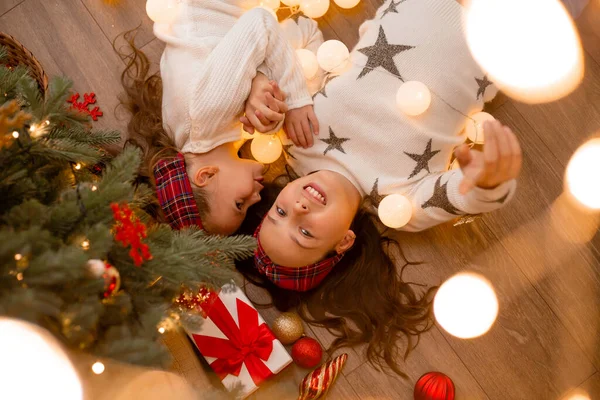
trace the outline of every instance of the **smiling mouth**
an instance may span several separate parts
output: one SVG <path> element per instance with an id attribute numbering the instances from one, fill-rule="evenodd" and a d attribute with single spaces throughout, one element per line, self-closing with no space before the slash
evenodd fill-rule
<path id="1" fill-rule="evenodd" d="M 303 190 L 317 201 L 322 204 L 325 205 L 327 204 L 327 199 L 325 194 L 323 190 L 319 187 L 313 183 L 310 183 L 310 184 L 304 187 Z"/>

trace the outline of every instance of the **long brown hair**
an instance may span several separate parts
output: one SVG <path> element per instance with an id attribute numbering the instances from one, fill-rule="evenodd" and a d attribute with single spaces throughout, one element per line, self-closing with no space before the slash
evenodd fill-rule
<path id="1" fill-rule="evenodd" d="M 302 318 L 309 324 L 325 328 L 336 337 L 329 350 L 330 354 L 337 349 L 367 343 L 367 360 L 380 369 L 389 368 L 402 377 L 406 377 L 399 366 L 400 360 L 405 358 L 418 342 L 419 335 L 432 327 L 432 299 L 435 288 L 430 288 L 418 294 L 413 288 L 414 284 L 403 281 L 402 275 L 406 268 L 416 266 L 421 263 L 408 261 L 397 241 L 380 232 L 365 204 L 356 214 L 351 229 L 358 234 L 354 245 L 319 286 L 307 292 L 302 293 L 281 289 L 257 273 L 252 260 L 239 261 L 235 266 L 253 284 L 267 289 L 271 294 L 273 306 L 283 311 L 295 308 Z M 243 233 L 252 234 L 289 178 L 283 176 L 263 190 L 263 200 L 252 208 L 242 226 Z M 403 339 L 405 343 L 404 351 L 400 351 Z M 398 271 L 398 264 L 403 266 Z"/>
<path id="2" fill-rule="evenodd" d="M 155 185 L 153 171 L 155 166 L 162 159 L 176 157 L 178 150 L 164 128 L 162 118 L 162 97 L 163 91 L 162 80 L 159 73 L 150 74 L 151 63 L 146 55 L 136 47 L 134 42 L 137 28 L 120 35 L 113 42 L 113 48 L 117 53 L 127 64 L 121 75 L 121 81 L 125 92 L 120 97 L 120 104 L 131 116 L 127 126 L 128 137 L 125 143 L 134 145 L 143 150 L 143 159 L 140 171 L 140 176 L 145 178 L 150 184 Z M 210 210 L 206 193 L 190 181 L 201 218 L 204 222 Z M 116 47 L 116 42 L 121 36 L 127 44 L 125 50 Z M 162 220 L 162 213 L 158 211 L 156 217 Z"/>

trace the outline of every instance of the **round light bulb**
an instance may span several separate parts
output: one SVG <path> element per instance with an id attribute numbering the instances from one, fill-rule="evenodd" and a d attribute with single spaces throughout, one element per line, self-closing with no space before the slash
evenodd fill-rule
<path id="1" fill-rule="evenodd" d="M 536 103 L 556 100 L 571 92 L 580 82 L 583 76 L 583 53 L 577 31 L 563 4 L 558 0 L 472 0 L 467 10 L 466 25 L 467 42 L 475 59 L 489 75 L 491 80 L 508 95 L 523 102 Z M 543 16 L 543 18 L 532 18 L 533 14 Z"/>
<path id="2" fill-rule="evenodd" d="M 13 138 L 17 139 L 19 136 L 19 132 L 17 131 L 13 131 L 12 135 L 13 137 Z"/>
<path id="3" fill-rule="evenodd" d="M 330 0 L 301 0 L 300 5 L 300 9 L 304 14 L 310 18 L 317 18 L 321 17 L 326 13 L 328 9 L 330 4 Z"/>
<path id="4" fill-rule="evenodd" d="M 345 44 L 338 40 L 327 40 L 319 48 L 317 52 L 317 57 L 318 63 L 323 70 L 336 74 L 336 73 L 340 73 L 346 69 L 350 61 L 349 51 Z"/>
<path id="5" fill-rule="evenodd" d="M 150 19 L 155 22 L 160 23 L 164 23 L 169 24 L 173 22 L 176 18 L 179 11 L 179 6 L 177 0 L 147 0 L 146 5 L 146 11 Z"/>
<path id="6" fill-rule="evenodd" d="M 292 7 L 300 5 L 300 0 L 281 0 L 281 4 L 282 3 L 287 6 Z"/>
<path id="7" fill-rule="evenodd" d="M 158 331 L 160 334 L 164 334 L 166 330 L 165 329 L 164 327 L 160 327 L 159 326 Z"/>
<path id="8" fill-rule="evenodd" d="M 80 170 L 82 166 L 81 165 L 80 163 L 75 163 L 77 164 L 73 167 L 77 170 Z"/>
<path id="9" fill-rule="evenodd" d="M 90 247 L 90 242 L 87 240 L 85 240 L 81 242 L 81 246 L 84 250 L 88 250 Z"/>
<path id="10" fill-rule="evenodd" d="M 98 189 L 99 188 L 95 185 L 92 185 L 91 187 L 91 191 L 97 191 Z"/>
<path id="11" fill-rule="evenodd" d="M 405 196 L 398 194 L 393 194 L 385 197 L 380 203 L 378 209 L 378 215 L 382 223 L 388 227 L 396 229 L 406 225 L 410 220 L 412 216 L 412 204 Z"/>
<path id="12" fill-rule="evenodd" d="M 350 9 L 356 6 L 360 1 L 361 0 L 334 0 L 335 3 L 340 7 L 346 9 Z"/>
<path id="13" fill-rule="evenodd" d="M 596 138 L 590 140 L 577 149 L 570 161 L 566 170 L 566 185 L 570 193 L 583 205 L 592 209 L 600 209 L 600 184 L 598 180 L 597 175 L 600 170 L 600 138 Z"/>
<path id="14" fill-rule="evenodd" d="M 0 376 L 2 376 L 2 385 L 0 385 L 0 399 L 51 399 L 78 400 L 83 398 L 83 389 L 79 378 L 72 364 L 58 342 L 46 331 L 32 324 L 8 318 L 0 318 L 0 353 L 2 357 L 0 364 Z"/>
<path id="15" fill-rule="evenodd" d="M 259 7 L 263 7 L 274 11 L 274 10 L 278 9 L 280 5 L 280 1 L 278 0 L 259 0 Z"/>
<path id="16" fill-rule="evenodd" d="M 409 81 L 404 83 L 403 83 L 397 91 L 396 100 L 397 105 L 401 111 L 410 116 L 416 116 L 421 114 L 427 110 L 431 103 L 431 95 L 430 91 L 426 85 L 417 81 Z"/>
<path id="17" fill-rule="evenodd" d="M 102 260 L 96 259 L 91 259 L 87 261 L 86 266 L 88 271 L 91 276 L 98 279 L 102 277 L 106 270 L 106 266 L 104 262 Z"/>
<path id="18" fill-rule="evenodd" d="M 473 119 L 468 119 L 466 125 L 465 129 L 468 139 L 475 143 L 480 144 L 484 143 L 485 137 L 485 132 L 483 127 L 484 121 L 494 121 L 495 119 L 491 114 L 484 112 L 477 112 L 469 117 Z"/>
<path id="19" fill-rule="evenodd" d="M 296 53 L 301 63 L 304 73 L 304 74 L 307 79 L 311 79 L 315 76 L 318 71 L 319 67 L 317 60 L 317 58 L 314 53 L 309 50 L 305 49 L 297 49 Z"/>
<path id="20" fill-rule="evenodd" d="M 105 367 L 103 363 L 98 361 L 93 364 L 91 368 L 93 372 L 97 375 L 98 375 L 102 374 L 105 370 Z"/>
<path id="21" fill-rule="evenodd" d="M 498 312 L 498 301 L 495 293 L 489 281 L 480 275 L 472 273 L 461 273 L 452 277 L 442 284 L 435 295 L 433 308 L 435 317 L 440 326 L 449 333 L 454 336 L 465 339 L 478 337 L 486 333 L 491 327 L 496 319 Z"/>
<path id="22" fill-rule="evenodd" d="M 282 145 L 280 139 L 275 135 L 265 135 L 256 133 L 251 144 L 251 152 L 254 158 L 259 162 L 265 164 L 269 164 L 277 160 L 280 156 L 282 152 Z"/>

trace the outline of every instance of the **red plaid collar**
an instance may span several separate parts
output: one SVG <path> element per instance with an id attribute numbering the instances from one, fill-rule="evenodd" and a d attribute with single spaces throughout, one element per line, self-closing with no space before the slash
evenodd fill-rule
<path id="1" fill-rule="evenodd" d="M 343 258 L 344 253 L 333 256 L 311 265 L 296 268 L 281 266 L 273 263 L 270 258 L 265 252 L 258 237 L 262 224 L 255 231 L 254 236 L 257 240 L 257 248 L 254 254 L 254 264 L 258 271 L 277 286 L 284 289 L 302 292 L 310 290 L 319 285 L 332 270 L 335 265 Z"/>
<path id="2" fill-rule="evenodd" d="M 175 158 L 161 159 L 154 168 L 154 173 L 157 197 L 167 221 L 172 228 L 176 230 L 191 226 L 197 226 L 202 229 L 203 227 L 199 212 L 193 193 L 192 188 L 186 170 L 184 156 L 179 152 Z"/>

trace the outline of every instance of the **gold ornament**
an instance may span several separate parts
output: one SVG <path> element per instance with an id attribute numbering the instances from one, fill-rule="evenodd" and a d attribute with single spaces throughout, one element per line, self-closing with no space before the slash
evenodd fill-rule
<path id="1" fill-rule="evenodd" d="M 298 400 L 313 400 L 321 398 L 325 396 L 331 387 L 344 366 L 347 359 L 348 355 L 345 353 L 322 365 L 307 375 L 300 384 L 299 389 L 299 395 Z"/>
<path id="2" fill-rule="evenodd" d="M 279 341 L 283 344 L 291 344 L 298 340 L 304 333 L 302 321 L 300 317 L 295 313 L 289 312 L 285 312 L 276 318 L 272 326 L 272 331 Z"/>

